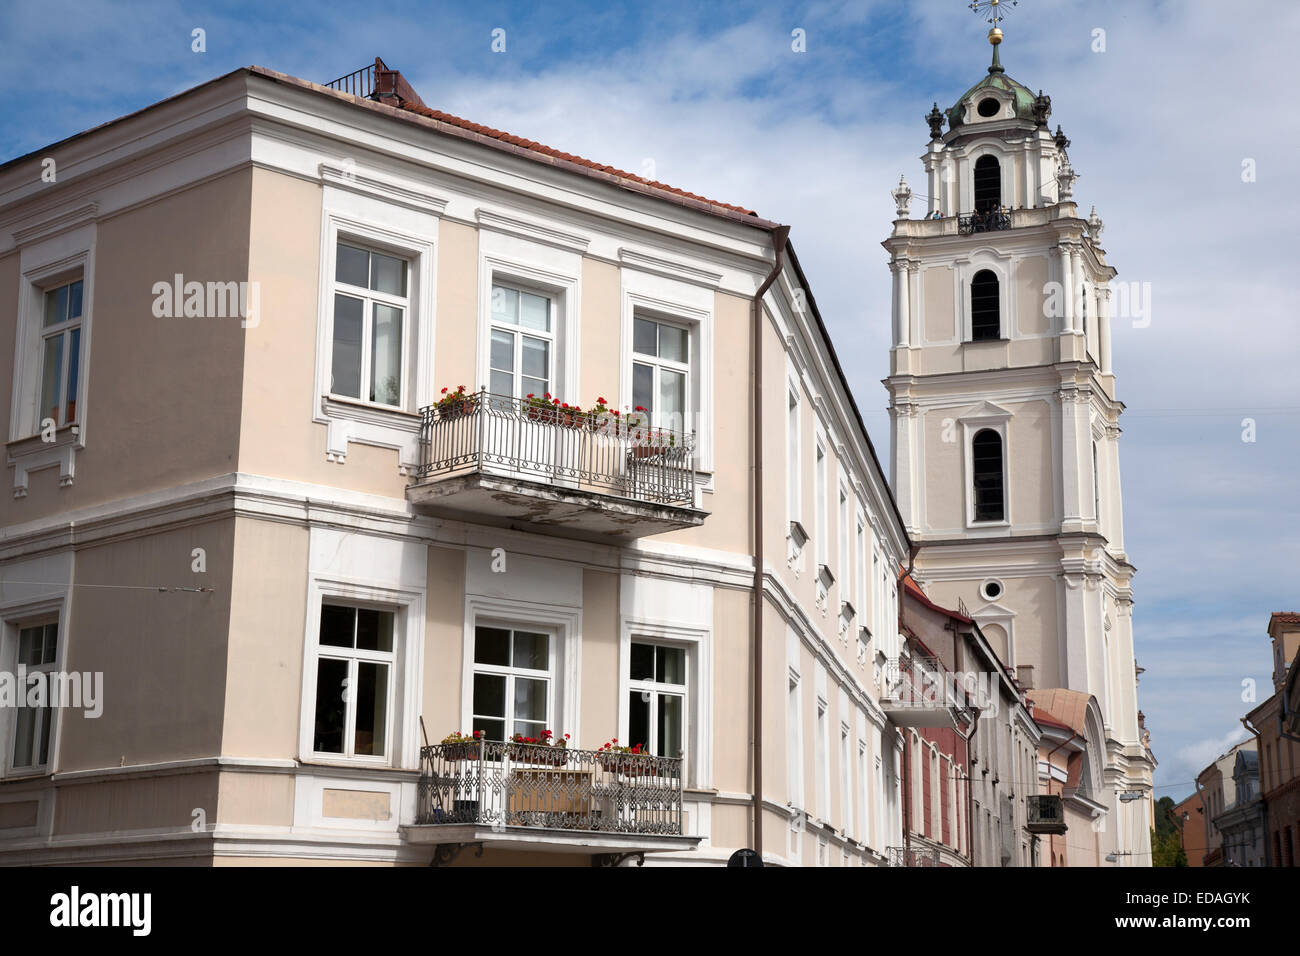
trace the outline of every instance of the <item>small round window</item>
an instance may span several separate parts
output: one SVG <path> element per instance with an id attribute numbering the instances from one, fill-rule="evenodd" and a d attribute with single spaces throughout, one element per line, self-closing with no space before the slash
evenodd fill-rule
<path id="1" fill-rule="evenodd" d="M 1003 594 L 1003 587 L 1000 581 L 994 580 L 989 580 L 984 582 L 981 588 L 981 593 L 984 598 L 991 601 L 998 599 Z"/>
<path id="2" fill-rule="evenodd" d="M 1000 105 L 997 99 L 989 97 L 980 101 L 977 107 L 978 114 L 982 117 L 988 118 L 997 115 L 1000 110 Z"/>

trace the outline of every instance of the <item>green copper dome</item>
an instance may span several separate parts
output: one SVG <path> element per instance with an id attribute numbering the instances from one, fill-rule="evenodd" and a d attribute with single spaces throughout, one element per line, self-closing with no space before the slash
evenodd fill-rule
<path id="1" fill-rule="evenodd" d="M 1035 109 L 1036 96 L 1031 90 L 1003 73 L 999 67 L 997 72 L 990 72 L 979 82 L 973 86 L 962 95 L 954 106 L 947 111 L 949 129 L 955 129 L 962 125 L 962 104 L 981 90 L 995 90 L 1012 93 L 1016 118 L 1033 122 L 1037 119 Z"/>

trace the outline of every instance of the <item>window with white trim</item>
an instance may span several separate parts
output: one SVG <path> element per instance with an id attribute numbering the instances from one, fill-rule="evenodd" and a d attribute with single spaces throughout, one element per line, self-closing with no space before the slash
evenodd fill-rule
<path id="1" fill-rule="evenodd" d="M 643 744 L 656 756 L 679 757 L 685 754 L 687 735 L 688 680 L 687 676 L 688 656 L 686 648 L 634 639 L 630 646 L 629 663 L 629 714 L 627 744 Z"/>
<path id="2" fill-rule="evenodd" d="M 392 717 L 394 709 L 396 613 L 392 610 L 323 602 L 318 635 L 313 739 L 312 750 L 317 754 L 345 757 L 388 758 L 392 755 Z"/>
<path id="3" fill-rule="evenodd" d="M 847 489 L 842 483 L 839 487 L 837 541 L 838 546 L 837 571 L 843 583 L 842 599 L 848 600 L 850 595 L 850 526 L 850 519 L 849 498 Z"/>
<path id="4" fill-rule="evenodd" d="M 689 433 L 689 417 L 694 407 L 691 392 L 691 335 L 688 329 L 680 325 L 636 315 L 633 320 L 632 398 L 634 407 L 644 408 L 649 415 L 652 427 L 668 429 L 681 434 Z"/>
<path id="5" fill-rule="evenodd" d="M 44 290 L 40 336 L 41 376 L 37 422 L 38 426 L 47 419 L 52 420 L 56 427 L 76 423 L 77 415 L 83 294 L 83 280 L 79 278 L 74 281 Z"/>
<path id="6" fill-rule="evenodd" d="M 852 776 L 852 762 L 850 732 L 847 725 L 841 724 L 840 733 L 840 753 L 839 758 L 840 766 L 841 828 L 844 833 L 853 833 L 853 803 L 851 782 Z"/>
<path id="7" fill-rule="evenodd" d="M 789 801 L 793 807 L 803 807 L 804 803 L 802 712 L 801 705 L 800 682 L 796 675 L 791 674 L 788 682 L 787 705 L 787 768 Z"/>
<path id="8" fill-rule="evenodd" d="M 815 526 L 816 552 L 818 565 L 827 565 L 829 558 L 829 550 L 827 546 L 827 479 L 827 456 L 822 439 L 818 436 L 815 446 Z"/>
<path id="9" fill-rule="evenodd" d="M 55 713 L 49 698 L 50 678 L 56 667 L 59 626 L 57 620 L 26 624 L 18 628 L 16 665 L 25 668 L 25 675 L 18 689 L 18 706 L 14 708 L 13 735 L 10 766 L 15 770 L 34 770 L 49 766 Z M 36 706 L 27 706 L 32 689 L 42 683 L 46 686 L 41 696 L 45 702 Z"/>
<path id="10" fill-rule="evenodd" d="M 866 561 L 867 546 L 866 541 L 866 522 L 860 510 L 857 515 L 855 543 L 856 581 L 856 593 L 854 599 L 857 604 L 858 621 L 863 623 L 867 622 L 868 604 L 868 569 Z"/>
<path id="11" fill-rule="evenodd" d="M 350 241 L 339 240 L 335 249 L 329 395 L 394 408 L 405 408 L 408 385 L 405 374 L 410 323 L 408 260 Z"/>
<path id="12" fill-rule="evenodd" d="M 490 393 L 522 399 L 530 395 L 540 398 L 555 390 L 556 302 L 552 295 L 518 286 L 494 281 L 491 291 L 490 330 L 488 373 Z"/>
<path id="13" fill-rule="evenodd" d="M 787 461 L 788 521 L 801 521 L 801 455 L 800 432 L 800 405 L 798 391 L 790 389 L 787 395 Z"/>
<path id="14" fill-rule="evenodd" d="M 829 802 L 830 781 L 829 772 L 829 743 L 828 706 L 825 701 L 818 699 L 816 709 L 816 787 L 816 812 L 821 819 L 829 821 L 831 817 Z"/>
<path id="15" fill-rule="evenodd" d="M 871 813 L 870 790 L 870 779 L 868 773 L 869 760 L 866 740 L 858 738 L 857 775 L 859 785 L 856 836 L 859 843 L 870 844 L 870 825 Z"/>
<path id="16" fill-rule="evenodd" d="M 481 732 L 487 740 L 507 740 L 516 734 L 541 739 L 543 731 L 551 728 L 553 699 L 555 635 L 544 629 L 477 625 L 474 634 L 474 661 L 472 699 L 472 729 Z"/>

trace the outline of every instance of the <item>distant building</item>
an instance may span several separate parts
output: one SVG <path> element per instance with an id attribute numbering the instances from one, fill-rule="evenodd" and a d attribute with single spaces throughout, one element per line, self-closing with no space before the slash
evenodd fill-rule
<path id="1" fill-rule="evenodd" d="M 1206 820 L 1200 792 L 1194 792 L 1167 812 L 1180 833 L 1180 843 L 1186 857 L 1188 867 L 1203 867 L 1206 848 Z"/>
<path id="2" fill-rule="evenodd" d="M 1235 780 L 1233 776 L 1237 753 L 1243 750 L 1253 751 L 1256 746 L 1255 740 L 1248 740 L 1236 745 L 1218 757 L 1197 776 L 1196 784 L 1202 798 L 1206 823 L 1206 849 L 1203 865 L 1207 867 L 1225 866 L 1223 851 L 1223 833 L 1215 822 L 1227 808 L 1236 803 Z"/>
<path id="3" fill-rule="evenodd" d="M 1034 705 L 1033 718 L 1043 732 L 1038 751 L 1038 784 L 1040 794 L 1061 796 L 1067 833 L 1048 837 L 1047 845 L 1047 866 L 1102 866 L 1109 851 L 1115 853 L 1119 864 L 1137 865 L 1130 856 L 1121 857 L 1108 848 L 1115 844 L 1106 834 L 1110 819 L 1102 787 L 1105 739 L 1099 705 L 1095 697 L 1079 691 L 1056 688 L 1047 690 L 1031 690 L 1028 695 Z M 1140 865 L 1149 865 L 1149 860 L 1139 860 Z"/>
<path id="4" fill-rule="evenodd" d="M 1300 670 L 1300 612 L 1275 612 L 1270 617 L 1268 633 L 1273 645 L 1273 694 L 1248 714 L 1243 723 L 1257 736 L 1259 786 L 1263 801 L 1266 865 L 1292 867 L 1300 863 L 1300 690 L 1296 675 Z"/>
<path id="5" fill-rule="evenodd" d="M 1235 799 L 1229 807 L 1215 818 L 1214 823 L 1222 835 L 1222 858 L 1224 866 L 1257 867 L 1265 865 L 1264 832 L 1264 805 L 1260 796 L 1258 758 L 1257 752 L 1249 749 L 1237 750 L 1232 774 Z"/>

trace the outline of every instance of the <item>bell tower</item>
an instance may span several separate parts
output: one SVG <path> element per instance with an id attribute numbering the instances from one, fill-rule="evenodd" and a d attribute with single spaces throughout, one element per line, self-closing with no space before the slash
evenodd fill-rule
<path id="1" fill-rule="evenodd" d="M 1094 208 L 1085 219 L 1073 198 L 1076 181 L 1064 132 L 1050 129 L 1051 100 L 1008 76 L 999 58 L 1005 2 L 978 0 L 970 6 L 989 17 L 992 60 L 984 76 L 944 111 L 936 103 L 926 117 L 930 138 L 922 156 L 927 195 L 917 198 L 903 177 L 892 194 L 898 208 L 891 235 L 884 242 L 893 278 L 892 345 L 889 378 L 893 483 L 900 510 L 917 550 L 914 576 L 940 604 L 965 607 L 1024 685 L 1040 690 L 1063 688 L 1095 697 L 1101 712 L 1104 792 L 1095 825 L 1120 862 L 1148 866 L 1152 759 L 1139 729 L 1132 631 L 1132 566 L 1124 549 L 1119 460 L 1120 415 L 1111 356 L 1110 280 L 1116 275 L 1100 243 L 1103 225 Z M 912 201 L 924 203 L 913 219 Z"/>

